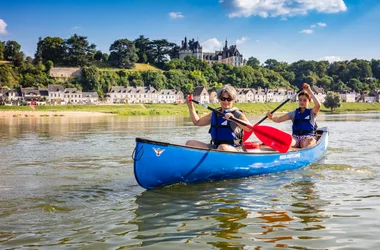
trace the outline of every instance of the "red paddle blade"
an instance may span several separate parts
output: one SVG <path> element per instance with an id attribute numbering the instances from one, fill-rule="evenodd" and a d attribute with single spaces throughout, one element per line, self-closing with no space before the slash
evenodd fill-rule
<path id="1" fill-rule="evenodd" d="M 258 139 L 264 143 L 266 145 L 281 153 L 286 153 L 289 149 L 292 142 L 292 137 L 290 134 L 269 126 L 259 126 L 257 125 L 253 127 L 253 130 Z"/>
<path id="2" fill-rule="evenodd" d="M 246 142 L 252 134 L 253 132 L 253 128 L 250 132 L 244 131 L 243 140 L 243 142 Z"/>

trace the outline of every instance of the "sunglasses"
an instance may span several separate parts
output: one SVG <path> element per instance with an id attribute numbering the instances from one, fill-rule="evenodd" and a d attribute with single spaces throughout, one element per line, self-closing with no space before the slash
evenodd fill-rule
<path id="1" fill-rule="evenodd" d="M 305 99 L 301 98 L 297 101 L 302 102 L 307 102 L 308 100 L 309 99 Z"/>
<path id="2" fill-rule="evenodd" d="M 233 100 L 230 98 L 221 97 L 220 100 L 222 101 L 226 101 L 230 102 Z"/>

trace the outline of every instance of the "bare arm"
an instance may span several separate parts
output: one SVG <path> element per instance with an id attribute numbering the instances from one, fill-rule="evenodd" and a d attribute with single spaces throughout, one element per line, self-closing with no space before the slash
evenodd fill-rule
<path id="1" fill-rule="evenodd" d="M 282 115 L 284 116 L 273 117 L 273 115 L 269 112 L 267 115 L 268 119 L 272 120 L 273 122 L 280 123 L 288 120 L 291 118 L 287 115 L 289 114 Z"/>
<path id="2" fill-rule="evenodd" d="M 311 97 L 314 103 L 314 106 L 312 110 L 315 115 L 317 115 L 320 110 L 321 106 L 321 104 L 318 98 L 316 97 L 308 84 L 304 83 L 303 87 Z"/>
<path id="3" fill-rule="evenodd" d="M 190 116 L 192 121 L 194 125 L 199 126 L 206 126 L 210 124 L 211 124 L 211 119 L 212 113 L 210 113 L 207 115 L 200 118 L 199 117 L 195 110 L 193 103 L 194 102 L 188 101 L 187 102 L 189 109 Z"/>

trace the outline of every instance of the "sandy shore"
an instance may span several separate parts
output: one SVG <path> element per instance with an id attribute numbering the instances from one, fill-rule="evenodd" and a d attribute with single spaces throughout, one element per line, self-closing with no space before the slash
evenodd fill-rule
<path id="1" fill-rule="evenodd" d="M 58 112 L 50 111 L 0 111 L 0 118 L 10 118 L 31 117 L 63 117 L 61 116 L 68 117 L 81 117 L 102 116 L 108 116 L 113 115 L 115 114 L 111 114 L 99 112 L 89 112 L 61 111 L 56 111 Z"/>

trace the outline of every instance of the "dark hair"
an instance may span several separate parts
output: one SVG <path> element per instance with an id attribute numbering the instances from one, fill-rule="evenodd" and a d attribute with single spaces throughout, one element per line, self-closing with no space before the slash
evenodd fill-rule
<path id="1" fill-rule="evenodd" d="M 308 93 L 304 92 L 302 92 L 298 94 L 298 98 L 301 96 L 305 96 L 309 101 L 310 102 L 311 102 L 311 98 Z"/>

